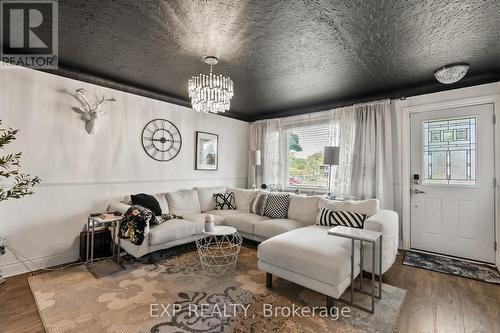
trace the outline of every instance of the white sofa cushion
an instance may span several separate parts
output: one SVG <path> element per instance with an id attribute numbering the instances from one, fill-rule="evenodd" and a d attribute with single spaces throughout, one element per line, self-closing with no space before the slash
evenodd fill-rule
<path id="1" fill-rule="evenodd" d="M 157 245 L 176 240 L 188 237 L 196 234 L 196 228 L 195 223 L 186 220 L 178 219 L 173 219 L 165 222 L 159 225 L 150 228 L 149 237 L 150 245 Z"/>
<path id="2" fill-rule="evenodd" d="M 261 221 L 269 219 L 268 217 L 262 216 L 256 214 L 246 213 L 235 214 L 226 216 L 225 220 L 225 224 L 229 226 L 235 227 L 239 231 L 244 233 L 254 235 L 254 224 Z"/>
<path id="3" fill-rule="evenodd" d="M 167 197 L 167 193 L 160 193 L 156 194 L 153 194 L 153 197 L 155 197 L 159 204 L 162 212 L 162 214 L 169 214 L 170 211 L 169 208 Z"/>
<path id="4" fill-rule="evenodd" d="M 125 195 L 122 200 L 119 201 L 130 205 L 132 204 L 131 201 L 131 196 L 129 195 Z"/>
<path id="5" fill-rule="evenodd" d="M 226 193 L 226 187 L 224 186 L 221 186 L 217 187 L 197 187 L 193 188 L 197 191 L 200 207 L 202 212 L 204 212 L 215 209 L 216 207 L 216 203 L 214 198 L 213 195 L 217 193 Z"/>
<path id="6" fill-rule="evenodd" d="M 209 215 L 206 213 L 187 213 L 182 217 L 186 220 L 194 223 L 196 228 L 195 233 L 198 234 L 202 233 L 204 228 L 206 215 Z M 213 214 L 214 218 L 215 225 L 220 225 L 225 221 L 224 217 Z"/>
<path id="7" fill-rule="evenodd" d="M 255 235 L 259 236 L 266 239 L 270 238 L 275 236 L 295 229 L 304 227 L 310 225 L 310 223 L 306 222 L 288 219 L 271 219 L 269 220 L 265 220 L 254 224 L 254 231 Z"/>
<path id="8" fill-rule="evenodd" d="M 385 272 L 392 266 L 396 258 L 399 240 L 399 224 L 398 215 L 396 212 L 388 210 L 381 210 L 381 211 L 365 220 L 364 228 L 370 230 L 382 232 L 382 241 L 383 245 L 382 250 L 382 271 Z M 365 243 L 364 260 L 364 270 L 370 272 L 371 272 L 371 265 L 372 247 L 370 243 Z M 378 274 L 378 254 L 376 257 L 376 268 L 374 272 Z M 376 252 L 379 249 L 377 243 Z"/>
<path id="9" fill-rule="evenodd" d="M 198 192 L 195 190 L 182 190 L 180 191 L 167 193 L 167 198 L 171 213 L 182 216 L 187 213 L 201 213 L 200 203 L 198 199 Z"/>
<path id="10" fill-rule="evenodd" d="M 373 216 L 379 212 L 379 201 L 376 199 L 371 199 L 356 201 L 345 201 L 329 200 L 321 198 L 318 203 L 319 209 L 324 207 L 336 211 L 346 211 L 358 213 L 367 215 L 367 217 Z"/>
<path id="11" fill-rule="evenodd" d="M 244 213 L 244 211 L 238 210 L 211 210 L 204 213 L 206 214 L 219 215 L 217 216 L 225 217 L 231 215 L 237 214 Z"/>
<path id="12" fill-rule="evenodd" d="M 110 211 L 117 211 L 124 215 L 131 206 L 129 204 L 121 202 L 113 202 L 109 204 L 107 210 Z"/>
<path id="13" fill-rule="evenodd" d="M 351 263 L 350 240 L 345 238 L 328 235 L 327 231 L 330 227 L 312 225 L 306 227 L 297 229 L 278 235 L 263 242 L 258 247 L 258 260 L 326 283 L 335 286 L 341 283 L 350 276 Z M 359 245 L 357 245 L 355 255 L 355 265 L 359 263 Z"/>
<path id="14" fill-rule="evenodd" d="M 236 209 L 239 210 L 248 212 L 249 210 L 250 203 L 252 200 L 257 194 L 257 190 L 244 189 L 234 188 L 228 187 L 226 191 L 229 192 L 227 193 L 233 192 L 235 196 Z"/>
<path id="15" fill-rule="evenodd" d="M 302 221 L 303 222 L 307 222 L 310 224 L 314 224 L 319 211 L 318 204 L 320 197 L 318 196 L 309 196 L 295 195 L 295 194 L 291 196 L 288 211 L 288 218 L 294 220 Z"/>

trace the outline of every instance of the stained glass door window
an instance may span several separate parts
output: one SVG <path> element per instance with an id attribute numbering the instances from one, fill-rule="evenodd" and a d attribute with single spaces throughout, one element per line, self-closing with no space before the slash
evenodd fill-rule
<path id="1" fill-rule="evenodd" d="M 476 127 L 477 121 L 476 117 L 470 117 L 466 118 L 450 119 L 423 122 L 423 126 L 424 150 L 423 149 L 424 172 L 423 183 L 428 184 L 459 185 L 472 186 L 476 186 L 476 151 L 477 147 L 476 138 Z"/>

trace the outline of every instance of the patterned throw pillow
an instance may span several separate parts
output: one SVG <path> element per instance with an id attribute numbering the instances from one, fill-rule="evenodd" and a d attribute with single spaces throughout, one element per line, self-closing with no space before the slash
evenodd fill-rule
<path id="1" fill-rule="evenodd" d="M 290 194 L 270 194 L 268 196 L 265 210 L 264 215 L 272 219 L 283 219 L 287 218 L 288 209 L 290 200 Z"/>
<path id="2" fill-rule="evenodd" d="M 216 202 L 216 210 L 232 210 L 236 209 L 235 204 L 235 200 L 233 191 L 229 193 L 217 193 L 213 195 Z"/>
<path id="3" fill-rule="evenodd" d="M 255 214 L 263 216 L 267 201 L 269 195 L 265 194 L 259 194 L 251 200 L 249 207 L 249 212 Z"/>
<path id="4" fill-rule="evenodd" d="M 356 228 L 363 228 L 365 219 L 367 215 L 353 212 L 345 211 L 334 211 L 324 207 L 321 208 L 317 218 L 316 225 L 330 226 L 334 226 L 338 225 Z"/>

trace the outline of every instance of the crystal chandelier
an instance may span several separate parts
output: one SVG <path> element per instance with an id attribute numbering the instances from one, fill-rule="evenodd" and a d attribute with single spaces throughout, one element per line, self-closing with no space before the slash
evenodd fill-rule
<path id="1" fill-rule="evenodd" d="M 233 82 L 229 77 L 225 77 L 221 75 L 216 75 L 212 73 L 212 67 L 218 63 L 218 58 L 211 56 L 207 56 L 202 59 L 206 64 L 210 65 L 210 72 L 208 75 L 199 73 L 188 80 L 188 90 L 191 101 L 192 107 L 195 111 L 208 113 L 209 112 L 215 113 L 224 112 L 230 109 L 230 101 L 234 94 L 233 87 Z"/>
<path id="2" fill-rule="evenodd" d="M 435 78 L 441 83 L 446 84 L 452 84 L 457 82 L 463 78 L 466 74 L 469 68 L 469 64 L 462 63 L 460 64 L 454 64 L 445 66 L 437 69 L 434 73 Z"/>

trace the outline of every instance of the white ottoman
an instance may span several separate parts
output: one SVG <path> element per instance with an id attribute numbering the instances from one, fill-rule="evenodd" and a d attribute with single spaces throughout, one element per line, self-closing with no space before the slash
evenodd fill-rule
<path id="1" fill-rule="evenodd" d="M 313 225 L 293 230 L 279 235 L 262 242 L 258 247 L 258 268 L 267 273 L 266 283 L 268 287 L 272 287 L 272 274 L 321 293 L 327 296 L 327 304 L 332 304 L 328 297 L 339 299 L 350 284 L 351 266 L 351 241 L 344 238 L 328 235 L 327 232 L 331 227 Z M 355 249 L 355 278 L 359 273 L 359 244 Z"/>

